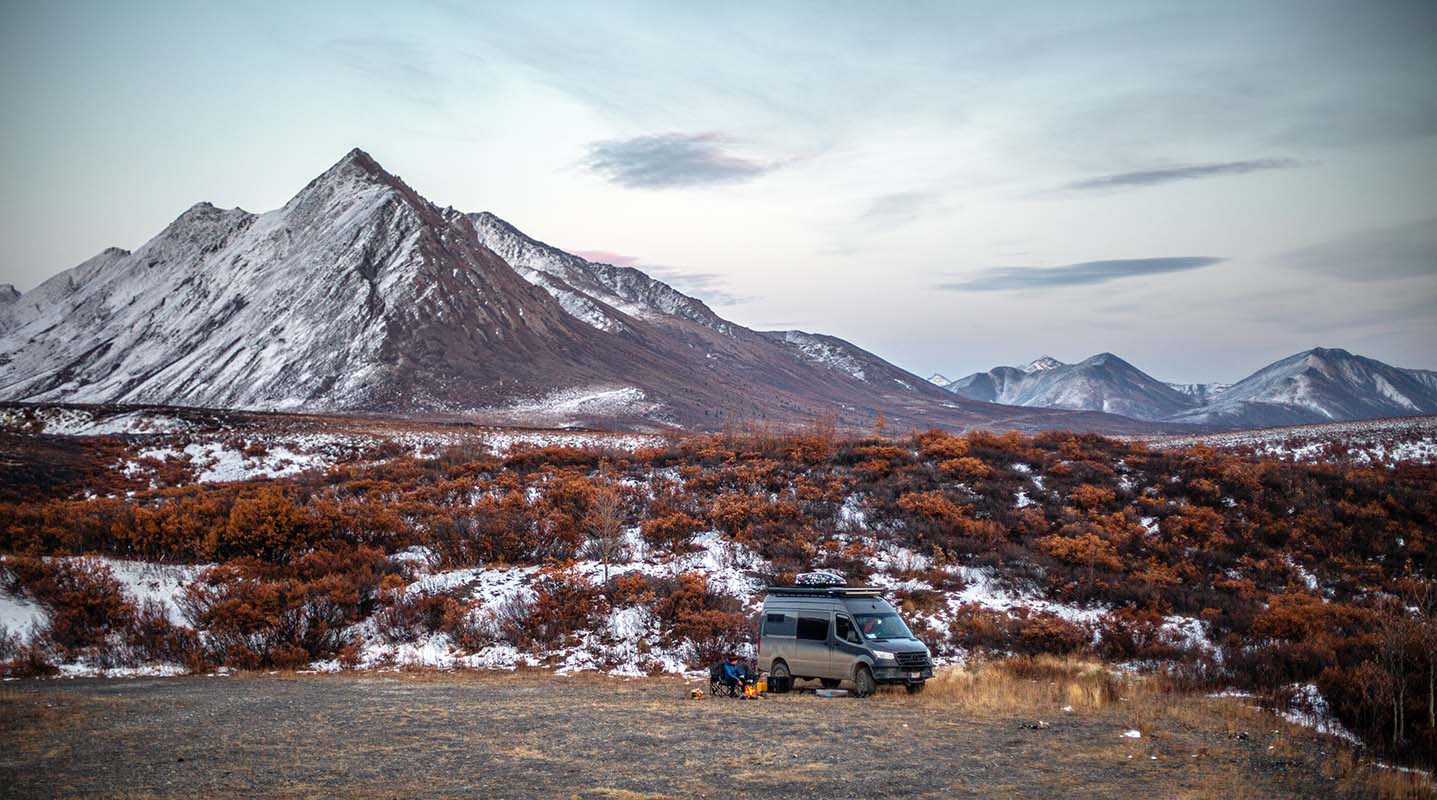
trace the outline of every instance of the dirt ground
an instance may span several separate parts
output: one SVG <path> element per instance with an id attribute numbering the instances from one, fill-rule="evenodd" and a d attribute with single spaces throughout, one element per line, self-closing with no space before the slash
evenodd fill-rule
<path id="1" fill-rule="evenodd" d="M 1328 776 L 1333 744 L 1227 700 L 1192 698 L 1170 716 L 1146 712 L 1142 739 L 1121 735 L 1135 723 L 1132 709 L 1115 708 L 1053 717 L 1045 730 L 1023 728 L 1036 719 L 1003 715 L 964 716 L 937 698 L 886 692 L 867 700 L 795 694 L 753 700 L 688 700 L 685 683 L 675 678 L 625 679 L 521 673 L 194 676 L 162 679 L 15 681 L 0 685 L 0 797 L 471 797 L 494 798 L 787 797 L 791 798 L 922 797 L 1262 798 L 1359 796 L 1361 789 Z"/>

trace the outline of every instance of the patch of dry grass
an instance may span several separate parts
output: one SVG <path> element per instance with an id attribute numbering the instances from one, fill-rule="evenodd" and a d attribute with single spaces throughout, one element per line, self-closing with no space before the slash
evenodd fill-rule
<path id="1" fill-rule="evenodd" d="M 1324 768 L 1329 777 L 1335 778 L 1344 789 L 1383 800 L 1429 800 L 1437 797 L 1437 785 L 1431 773 L 1418 770 L 1409 770 L 1379 765 L 1359 758 L 1353 750 L 1344 748 L 1333 755 Z"/>
<path id="2" fill-rule="evenodd" d="M 921 695 L 913 697 L 916 702 L 926 705 L 943 705 L 969 713 L 1004 716 L 1034 713 L 1053 713 L 1069 706 L 1073 712 L 1104 710 L 1135 690 L 1139 682 L 1098 662 L 1050 656 L 1038 656 L 974 662 L 963 666 L 938 670 Z"/>

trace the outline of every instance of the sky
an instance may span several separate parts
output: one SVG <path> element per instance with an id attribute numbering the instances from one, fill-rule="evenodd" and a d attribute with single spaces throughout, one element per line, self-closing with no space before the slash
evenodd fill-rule
<path id="1" fill-rule="evenodd" d="M 0 186 L 0 279 L 24 291 L 112 245 L 134 249 L 199 200 L 259 212 L 277 207 L 356 145 L 437 204 L 494 212 L 539 240 L 595 258 L 638 267 L 708 301 L 722 316 L 757 329 L 796 328 L 841 336 L 914 372 L 954 377 L 1047 354 L 1069 362 L 1112 351 L 1164 381 L 1233 381 L 1278 358 L 1315 346 L 1340 347 L 1401 366 L 1437 369 L 1437 4 L 1432 2 L 674 3 L 65 2 L 0 7 Z"/>

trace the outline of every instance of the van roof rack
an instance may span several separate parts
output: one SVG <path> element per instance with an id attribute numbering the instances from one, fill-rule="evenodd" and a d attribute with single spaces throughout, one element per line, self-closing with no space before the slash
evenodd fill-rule
<path id="1" fill-rule="evenodd" d="M 766 591 L 769 595 L 788 596 L 837 597 L 852 597 L 879 596 L 882 590 L 877 587 L 838 586 L 767 586 Z"/>

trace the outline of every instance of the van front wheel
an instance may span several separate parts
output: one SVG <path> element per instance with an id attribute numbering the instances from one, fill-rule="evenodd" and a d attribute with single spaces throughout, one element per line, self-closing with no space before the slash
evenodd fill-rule
<path id="1" fill-rule="evenodd" d="M 773 663 L 770 671 L 769 682 L 770 689 L 775 693 L 786 693 L 792 688 L 792 679 L 788 667 L 785 662 L 777 661 Z"/>
<path id="2" fill-rule="evenodd" d="M 870 696 L 875 692 L 876 686 L 871 670 L 865 665 L 860 665 L 857 669 L 855 675 L 855 694 L 859 697 L 866 697 Z"/>

